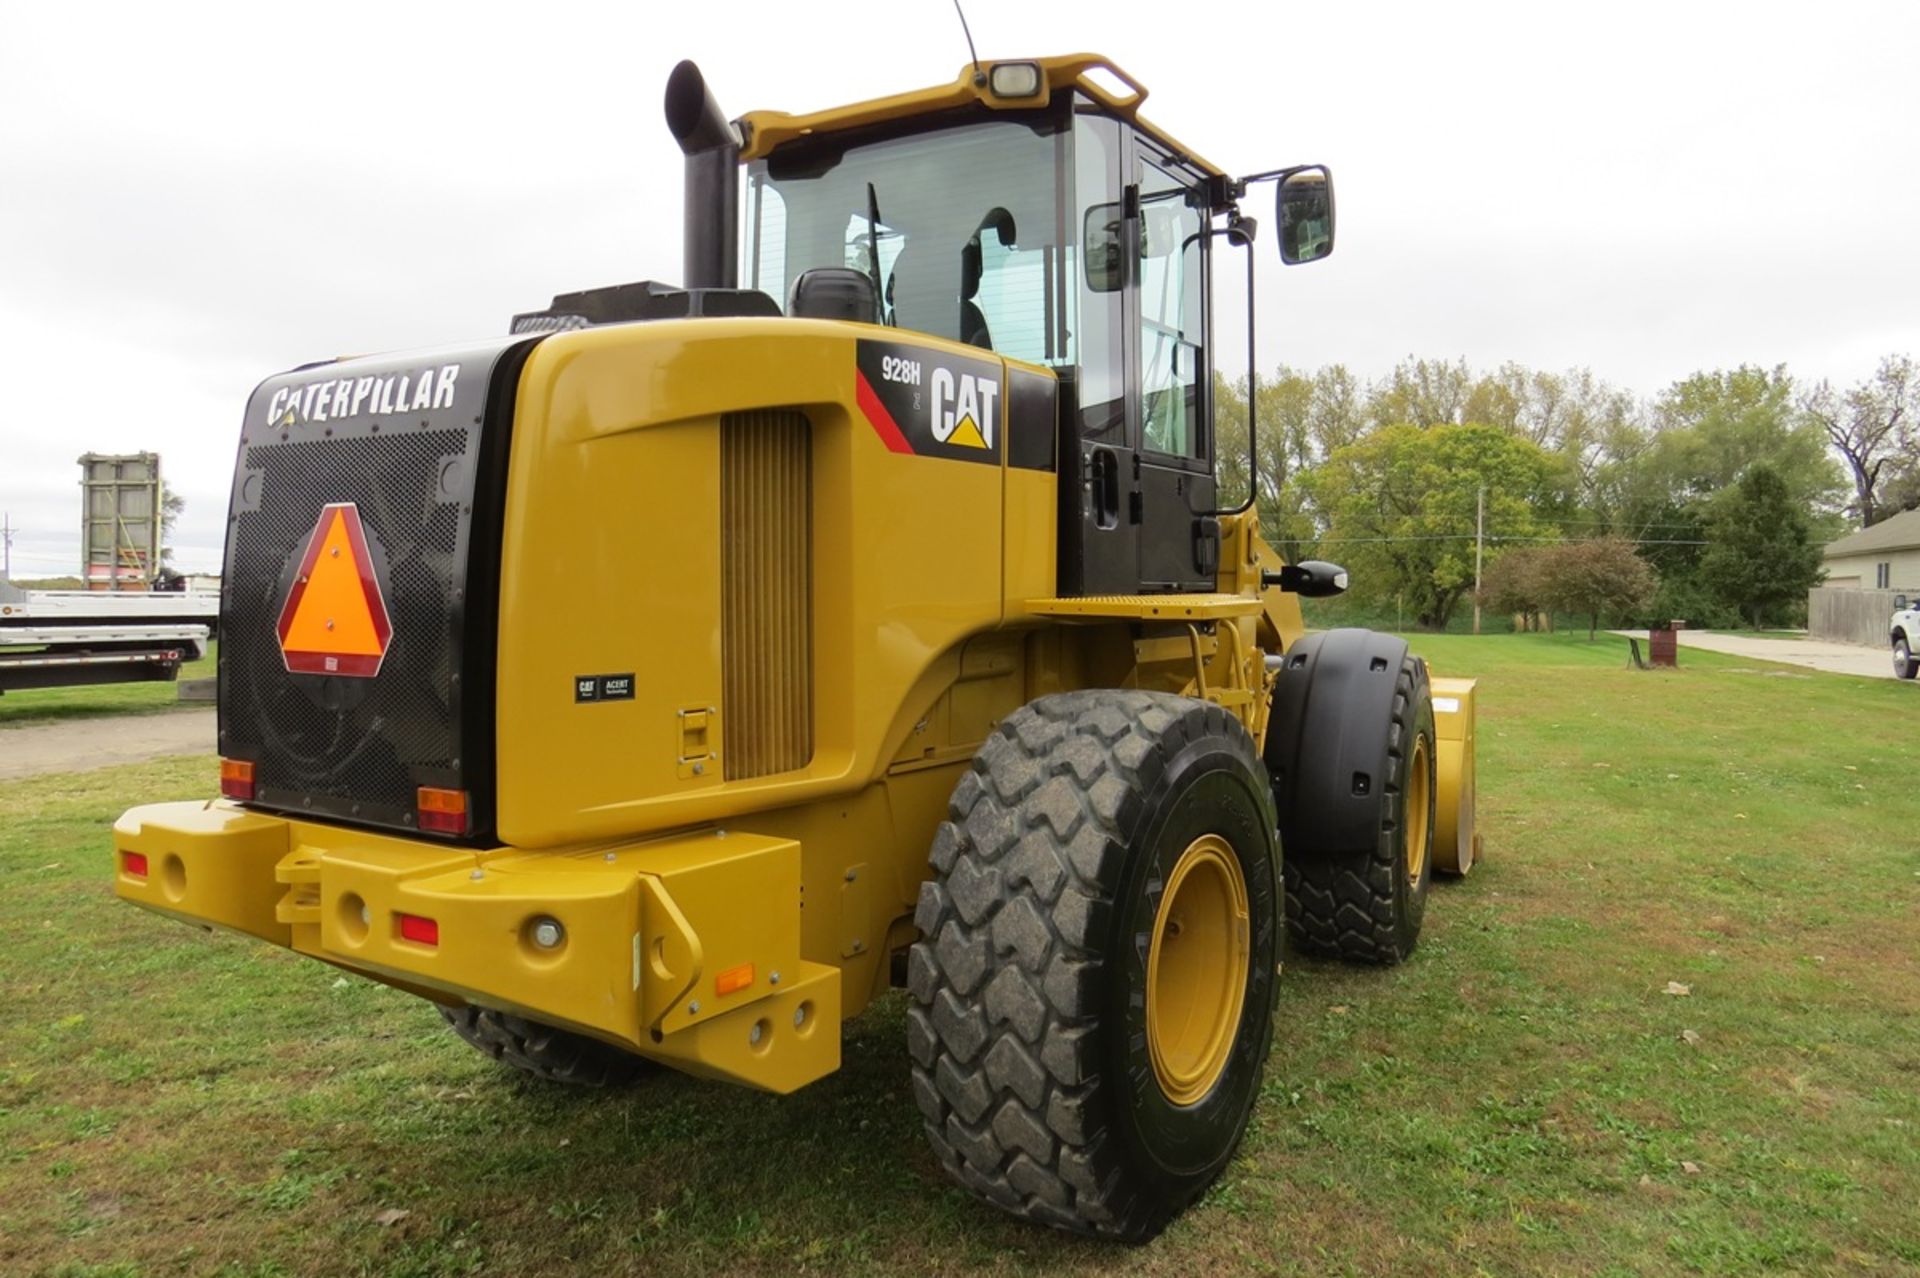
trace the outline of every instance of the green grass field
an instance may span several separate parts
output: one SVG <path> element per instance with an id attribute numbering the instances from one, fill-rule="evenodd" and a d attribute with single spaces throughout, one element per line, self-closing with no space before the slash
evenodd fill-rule
<path id="1" fill-rule="evenodd" d="M 136 682 L 63 688 L 35 689 L 9 692 L 0 697 L 0 732 L 8 727 L 60 719 L 99 717 L 110 715 L 166 712 L 180 707 L 177 682 Z M 182 665 L 179 674 L 180 681 L 211 678 L 216 674 L 217 644 L 210 643 L 205 658 Z"/>
<path id="2" fill-rule="evenodd" d="M 1436 886 L 1420 952 L 1390 972 L 1289 961 L 1262 1102 L 1240 1155 L 1207 1200 L 1148 1247 L 1119 1251 L 1012 1224 L 946 1186 L 924 1148 L 908 1090 L 898 996 L 848 1029 L 844 1071 L 784 1100 L 667 1075 L 614 1094 L 572 1094 L 523 1083 L 456 1041 L 424 1003 L 257 944 L 196 932 L 111 899 L 106 827 L 129 801 L 205 794 L 212 760 L 187 759 L 0 786 L 0 1273 L 67 1275 L 1030 1273 L 1254 1274 L 1913 1274 L 1920 1252 L 1920 795 L 1894 745 L 1920 708 L 1911 685 L 1789 671 L 1687 652 L 1681 672 L 1628 672 L 1619 641 L 1554 636 L 1416 639 L 1442 672 L 1482 675 L 1481 801 L 1488 860 L 1467 881 Z"/>

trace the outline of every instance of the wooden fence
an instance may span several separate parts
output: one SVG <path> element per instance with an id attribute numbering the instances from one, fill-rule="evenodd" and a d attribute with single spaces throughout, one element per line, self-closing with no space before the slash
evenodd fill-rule
<path id="1" fill-rule="evenodd" d="M 1815 587 L 1809 590 L 1808 618 L 1809 636 L 1816 639 L 1881 647 L 1889 645 L 1889 623 L 1893 613 L 1896 595 L 1903 592 L 1827 587 Z"/>

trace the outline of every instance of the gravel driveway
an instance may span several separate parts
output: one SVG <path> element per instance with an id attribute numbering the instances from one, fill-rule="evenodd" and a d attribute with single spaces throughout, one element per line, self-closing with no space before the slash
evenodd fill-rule
<path id="1" fill-rule="evenodd" d="M 216 711 L 211 707 L 162 713 L 72 719 L 0 729 L 0 782 L 46 773 L 75 772 L 178 754 L 213 753 L 216 748 Z"/>
<path id="2" fill-rule="evenodd" d="M 1697 648 L 1730 655 L 1797 665 L 1825 672 L 1894 679 L 1891 650 L 1809 639 L 1779 639 L 1683 629 L 1677 633 L 1681 648 Z M 1616 631 L 1646 641 L 1647 631 Z"/>

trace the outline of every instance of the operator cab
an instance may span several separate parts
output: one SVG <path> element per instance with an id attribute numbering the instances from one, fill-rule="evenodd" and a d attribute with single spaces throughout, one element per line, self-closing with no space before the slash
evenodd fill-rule
<path id="1" fill-rule="evenodd" d="M 1221 234 L 1250 252 L 1252 224 L 1234 205 L 1245 187 L 1138 118 L 1145 90 L 1099 58 L 1084 56 L 965 69 L 953 86 L 803 117 L 757 112 L 741 120 L 747 166 L 740 283 L 784 303 L 788 314 L 857 319 L 949 339 L 1052 370 L 1058 377 L 1056 459 L 1062 495 L 1059 590 L 1063 596 L 1212 590 L 1218 563 L 1217 443 L 1212 430 L 1211 258 Z M 1283 256 L 1290 261 L 1323 257 L 1332 247 L 1332 206 L 1324 169 L 1283 185 Z"/>
<path id="2" fill-rule="evenodd" d="M 1011 465 L 1057 471 L 1060 491 L 1058 593 L 1065 596 L 1211 591 L 1217 580 L 1220 516 L 1247 508 L 1219 509 L 1213 396 L 1212 263 L 1218 238 L 1247 255 L 1250 357 L 1254 222 L 1237 207 L 1249 183 L 1278 178 L 1280 255 L 1287 264 L 1316 260 L 1333 249 L 1333 197 L 1327 169 L 1314 165 L 1233 179 L 1138 116 L 1147 91 L 1103 57 L 1086 54 L 969 66 L 950 84 L 805 115 L 756 111 L 729 123 L 691 62 L 679 65 L 667 85 L 667 123 L 686 154 L 685 288 L 646 282 L 559 296 L 549 309 L 515 316 L 514 333 L 618 322 L 703 316 L 798 317 L 861 322 L 945 339 L 1053 372 L 1053 379 L 1013 371 L 1006 402 Z M 1232 430 L 1225 448 L 1252 452 L 1252 420 L 1245 437 Z"/>

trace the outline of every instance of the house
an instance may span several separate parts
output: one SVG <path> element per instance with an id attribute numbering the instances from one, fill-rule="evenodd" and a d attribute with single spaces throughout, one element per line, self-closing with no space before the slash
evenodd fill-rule
<path id="1" fill-rule="evenodd" d="M 1908 510 L 1830 543 L 1822 553 L 1827 574 L 1824 586 L 1829 588 L 1920 592 L 1920 510 Z"/>

